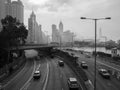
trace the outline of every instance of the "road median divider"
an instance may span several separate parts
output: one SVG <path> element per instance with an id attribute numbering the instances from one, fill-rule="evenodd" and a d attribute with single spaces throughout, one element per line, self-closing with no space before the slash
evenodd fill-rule
<path id="1" fill-rule="evenodd" d="M 86 74 L 82 69 L 77 62 L 77 57 L 76 57 L 69 55 L 69 53 L 59 50 L 55 50 L 57 51 L 53 54 L 58 58 L 59 58 L 65 62 L 74 72 L 78 78 L 80 82 L 82 90 L 92 90 L 87 88 L 88 83 L 85 83 L 89 81 L 87 75 Z"/>

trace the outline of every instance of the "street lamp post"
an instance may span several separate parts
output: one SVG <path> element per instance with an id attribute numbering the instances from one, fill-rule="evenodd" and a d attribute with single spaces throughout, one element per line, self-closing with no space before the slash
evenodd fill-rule
<path id="1" fill-rule="evenodd" d="M 94 68 L 95 69 L 94 72 L 94 90 L 96 90 L 96 48 L 97 44 L 96 46 L 97 36 L 97 21 L 100 20 L 111 19 L 111 17 L 101 18 L 91 18 L 81 17 L 81 19 L 83 19 L 94 20 L 95 22 L 95 55 Z"/>

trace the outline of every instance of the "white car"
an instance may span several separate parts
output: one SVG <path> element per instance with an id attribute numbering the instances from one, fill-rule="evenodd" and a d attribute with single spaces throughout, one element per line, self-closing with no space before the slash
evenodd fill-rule
<path id="1" fill-rule="evenodd" d="M 68 85 L 70 90 L 75 89 L 75 90 L 79 90 L 79 85 L 77 79 L 74 77 L 70 77 L 68 80 Z"/>
<path id="2" fill-rule="evenodd" d="M 81 67 L 85 69 L 88 69 L 88 66 L 86 62 L 84 61 L 81 62 Z"/>
<path id="3" fill-rule="evenodd" d="M 109 70 L 103 69 L 99 69 L 98 71 L 101 76 L 107 79 L 110 79 L 110 75 L 108 71 Z"/>
<path id="4" fill-rule="evenodd" d="M 40 71 L 35 71 L 33 77 L 35 79 L 39 79 L 41 75 Z"/>

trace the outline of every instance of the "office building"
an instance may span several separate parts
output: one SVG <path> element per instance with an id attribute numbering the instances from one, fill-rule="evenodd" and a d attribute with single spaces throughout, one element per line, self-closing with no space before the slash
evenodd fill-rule
<path id="1" fill-rule="evenodd" d="M 11 11 L 12 17 L 14 17 L 22 23 L 24 22 L 24 7 L 21 1 L 19 0 L 17 1 L 13 1 L 11 5 L 12 13 Z"/>
<path id="2" fill-rule="evenodd" d="M 11 8 L 12 4 L 11 0 L 6 0 L 5 5 L 5 11 L 6 9 L 5 14 L 8 15 L 12 16 L 12 6 Z"/>
<path id="3" fill-rule="evenodd" d="M 1 19 L 5 18 L 5 11 L 6 13 L 5 6 L 5 0 L 0 0 L 0 32 L 2 30 Z"/>
<path id="4" fill-rule="evenodd" d="M 34 13 L 35 12 L 32 12 L 29 19 L 28 20 L 28 31 L 29 29 L 28 34 L 28 42 L 33 43 L 35 42 L 35 28 L 36 16 Z"/>
<path id="5" fill-rule="evenodd" d="M 39 25 L 36 20 L 36 16 L 34 12 L 32 10 L 32 12 L 29 19 L 28 20 L 28 40 L 27 38 L 29 44 L 30 43 L 41 44 L 46 43 L 43 41 L 46 41 L 42 39 L 46 39 L 44 34 L 41 29 L 42 25 Z"/>
<path id="6" fill-rule="evenodd" d="M 59 27 L 59 32 L 62 33 L 63 33 L 63 24 L 60 20 Z"/>

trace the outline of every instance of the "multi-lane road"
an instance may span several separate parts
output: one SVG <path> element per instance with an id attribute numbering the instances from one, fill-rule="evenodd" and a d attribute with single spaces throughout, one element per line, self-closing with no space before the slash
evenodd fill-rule
<path id="1" fill-rule="evenodd" d="M 69 90 L 69 88 L 67 82 L 68 78 L 71 77 L 76 77 L 76 76 L 72 70 L 65 64 L 64 63 L 64 67 L 60 67 L 58 64 L 59 59 L 57 58 L 52 59 L 50 58 L 44 58 L 44 59 L 40 61 L 40 66 L 39 70 L 41 71 L 41 78 L 38 80 L 36 80 L 32 79 L 29 84 L 29 86 L 27 86 L 27 90 L 34 90 L 32 89 L 37 90 Z"/>
<path id="2" fill-rule="evenodd" d="M 100 74 L 99 76 L 98 69 L 103 68 L 108 69 L 114 71 L 114 70 L 120 72 L 120 66 L 116 65 L 112 63 L 107 62 L 103 60 L 100 60 L 98 57 L 97 59 L 97 63 L 96 67 L 97 65 L 96 69 L 97 67 L 96 78 L 96 89 L 99 90 L 120 90 L 120 81 L 116 79 L 116 78 L 111 75 L 110 81 L 109 79 L 106 79 L 102 77 L 101 76 Z M 88 69 L 84 69 L 84 70 L 86 73 L 88 77 L 92 83 L 92 85 L 90 86 L 94 87 L 94 83 L 93 85 L 94 81 L 94 57 L 89 58 L 85 56 L 87 55 L 83 54 L 82 54 L 74 52 L 75 55 L 79 57 L 79 62 L 84 61 L 88 64 Z"/>
<path id="3" fill-rule="evenodd" d="M 69 88 L 67 82 L 68 78 L 70 77 L 74 77 L 78 78 L 76 76 L 69 66 L 65 64 L 64 67 L 60 67 L 58 64 L 58 61 L 61 59 L 56 58 L 44 57 L 46 58 L 41 58 L 38 60 L 30 59 L 32 60 L 27 60 L 27 61 L 23 69 L 14 77 L 7 83 L 4 86 L 5 90 L 69 90 Z M 111 79 L 109 80 L 105 79 L 98 74 L 98 71 L 97 72 L 97 80 L 96 84 L 97 86 L 97 90 L 120 90 L 120 81 L 119 81 L 115 78 L 111 76 Z M 86 73 L 90 81 L 92 82 L 91 87 L 94 87 L 93 82 L 94 84 L 94 59 L 93 57 L 89 58 L 85 57 L 87 56 L 79 53 L 73 52 L 71 53 L 73 53 L 79 57 L 79 62 L 84 61 L 88 64 L 88 69 L 83 69 Z M 113 64 L 108 63 L 100 60 L 97 58 L 97 70 L 100 68 L 104 68 L 114 70 L 120 70 L 120 67 Z M 36 70 L 37 70 L 41 71 L 41 75 L 40 79 L 36 80 L 33 79 L 33 75 Z M 82 85 L 81 88 L 80 90 L 82 90 Z M 80 82 L 79 83 L 80 85 Z"/>
<path id="4" fill-rule="evenodd" d="M 59 59 L 58 58 L 54 58 L 52 59 L 48 57 L 49 58 L 43 58 L 39 60 L 35 61 L 37 60 L 28 60 L 26 64 L 22 70 L 11 80 L 10 79 L 9 83 L 4 86 L 5 88 L 5 90 L 69 90 L 68 84 L 67 81 L 69 77 L 75 77 L 77 78 L 73 71 L 70 69 L 68 65 L 64 64 L 64 67 L 60 67 L 58 64 Z M 41 75 L 40 79 L 36 80 L 33 79 L 33 73 L 37 70 L 41 71 Z M 82 90 L 81 88 L 80 90 Z M 80 85 L 80 82 L 79 83 Z"/>

